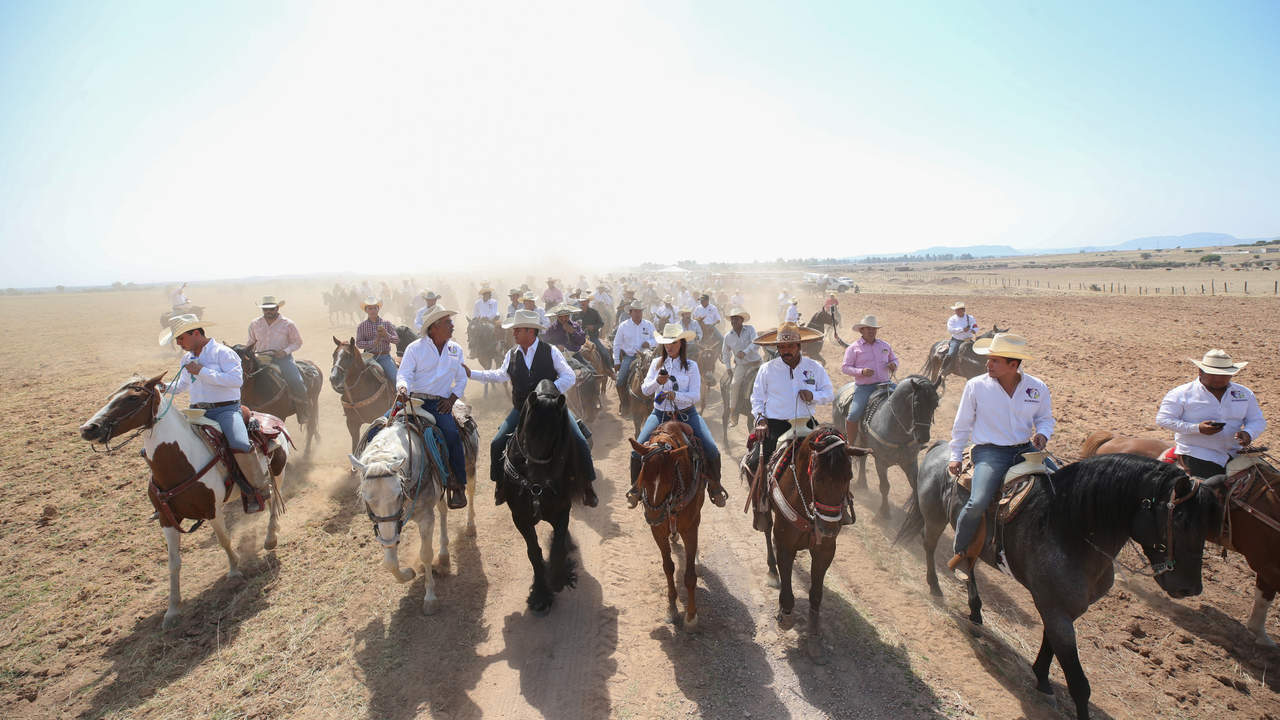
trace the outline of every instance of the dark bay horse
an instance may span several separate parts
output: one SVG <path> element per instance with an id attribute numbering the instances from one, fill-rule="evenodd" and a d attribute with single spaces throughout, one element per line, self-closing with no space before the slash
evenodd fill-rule
<path id="1" fill-rule="evenodd" d="M 1053 693 L 1047 676 L 1053 657 L 1058 657 L 1079 718 L 1088 718 L 1089 683 L 1079 661 L 1073 622 L 1110 589 L 1114 579 L 1114 558 L 1131 539 L 1136 541 L 1151 564 L 1156 582 L 1170 597 L 1179 598 L 1200 594 L 1203 543 L 1217 516 L 1219 504 L 1214 494 L 1223 477 L 1196 483 L 1174 466 L 1134 455 L 1106 455 L 1069 464 L 1048 477 L 1040 476 L 1013 520 L 999 524 L 981 555 L 984 561 L 1007 572 L 1030 591 L 1043 623 L 1042 645 L 1032 666 L 1040 692 Z M 915 494 L 906 507 L 907 517 L 894 542 L 922 534 L 928 585 L 934 596 L 941 596 L 934 563 L 935 548 L 946 525 L 954 522 L 969 495 L 948 472 L 949 447 L 943 442 L 930 447 L 922 463 Z M 967 582 L 971 622 L 982 624 L 981 603 L 974 571 Z"/>
<path id="2" fill-rule="evenodd" d="M 487 370 L 497 367 L 501 364 L 504 355 L 502 346 L 503 334 L 500 327 L 486 319 L 475 319 L 467 317 L 467 345 L 468 355 L 477 361 L 482 368 Z M 483 383 L 483 397 L 488 397 L 489 383 Z"/>
<path id="3" fill-rule="evenodd" d="M 641 490 L 644 515 L 661 554 L 668 592 L 667 622 L 675 622 L 679 616 L 676 605 L 677 591 L 674 579 L 675 566 L 671 554 L 671 545 L 678 534 L 684 544 L 683 581 L 686 591 L 686 610 L 682 626 L 687 630 L 694 630 L 697 624 L 696 571 L 699 526 L 705 495 L 706 481 L 696 464 L 691 439 L 694 435 L 688 425 L 670 420 L 658 426 L 645 445 L 631 438 L 630 445 L 641 456 L 641 468 L 636 486 Z"/>
<path id="4" fill-rule="evenodd" d="M 396 351 L 398 357 L 402 357 L 409 344 L 418 339 L 418 335 L 408 326 L 400 325 L 395 327 L 397 332 Z"/>
<path id="5" fill-rule="evenodd" d="M 351 438 L 351 453 L 355 452 L 360 439 L 361 424 L 367 424 L 380 417 L 392 406 L 395 395 L 393 377 L 389 384 L 382 369 L 377 363 L 366 361 L 355 346 L 353 337 L 344 343 L 334 337 L 335 347 L 329 379 L 331 386 L 340 396 L 347 428 Z"/>
<path id="6" fill-rule="evenodd" d="M 820 616 L 825 574 L 834 557 L 837 535 L 841 527 L 842 510 L 852 477 L 851 457 L 867 455 L 867 450 L 847 446 L 843 434 L 832 426 L 824 425 L 814 429 L 805 437 L 789 447 L 780 442 L 769 465 L 783 461 L 782 454 L 791 453 L 790 461 L 781 463 L 784 469 L 775 478 L 772 467 L 764 468 L 762 479 L 772 512 L 765 514 L 764 532 L 770 585 L 776 579 L 780 588 L 778 622 L 785 630 L 791 626 L 794 597 L 792 589 L 792 568 L 797 552 L 807 550 L 811 556 L 809 599 L 808 653 L 815 662 L 825 663 Z M 754 472 L 757 468 L 747 467 L 745 471 Z"/>
<path id="7" fill-rule="evenodd" d="M 534 578 L 526 604 L 535 615 L 546 615 L 553 603 L 555 593 L 576 585 L 575 563 L 569 555 L 568 523 L 573 499 L 582 499 L 585 476 L 580 463 L 590 462 L 590 458 L 577 458 L 565 396 L 559 393 L 550 380 L 542 380 L 521 409 L 516 429 L 505 447 L 503 479 L 506 501 L 517 529 L 525 540 Z M 540 520 L 553 526 L 549 562 L 545 562 L 535 529 Z"/>
<path id="8" fill-rule="evenodd" d="M 1266 633 L 1266 616 L 1280 586 L 1280 477 L 1275 468 L 1263 461 L 1250 462 L 1246 455 L 1228 464 L 1228 479 L 1224 488 L 1223 498 L 1227 511 L 1211 529 L 1208 540 L 1243 555 L 1249 566 L 1256 574 L 1254 604 L 1245 626 L 1259 646 L 1272 647 L 1277 645 Z M 1106 431 L 1097 431 L 1084 440 L 1081 456 L 1088 457 L 1105 453 L 1126 452 L 1160 459 L 1173 443 L 1160 439 L 1116 436 Z"/>
<path id="9" fill-rule="evenodd" d="M 702 380 L 702 387 L 699 408 L 699 414 L 704 413 L 710 389 L 717 386 L 715 374 L 716 367 L 721 358 L 722 346 L 722 340 L 696 346 L 695 357 Z M 707 338 L 704 334 L 704 343 Z"/>
<path id="10" fill-rule="evenodd" d="M 171 628 L 178 619 L 181 599 L 180 580 L 180 538 L 207 520 L 227 557 L 229 578 L 241 577 L 238 554 L 231 547 L 223 510 L 226 503 L 240 496 L 240 489 L 230 479 L 228 467 L 197 432 L 193 422 L 210 423 L 203 419 L 193 421 L 160 392 L 161 375 L 147 380 L 136 378 L 120 386 L 100 409 L 79 429 L 82 440 L 106 445 L 113 439 L 131 431 L 144 432 L 143 455 L 151 474 L 148 495 L 157 511 L 168 550 L 169 592 L 168 606 L 161 623 L 164 628 Z M 273 491 L 267 505 L 269 519 L 263 548 L 273 550 L 277 543 L 278 514 L 284 509 L 279 493 L 289 453 L 288 442 L 273 440 L 267 445 L 271 454 L 265 459 Z M 189 519 L 198 521 L 186 530 L 182 530 L 181 523 Z M 279 424 L 277 419 L 262 417 L 263 424 Z"/>
<path id="11" fill-rule="evenodd" d="M 624 417 L 630 417 L 633 423 L 633 433 L 638 435 L 645 421 L 653 409 L 653 398 L 644 394 L 642 390 L 642 385 L 656 353 L 655 348 L 645 348 L 638 353 L 630 366 L 628 374 L 623 380 L 623 386 L 620 390 L 620 395 L 626 392 L 628 403 L 624 412 Z"/>
<path id="12" fill-rule="evenodd" d="M 293 400 L 290 396 L 283 375 L 270 361 L 269 354 L 253 352 L 252 346 L 238 345 L 231 346 L 241 358 L 244 380 L 241 390 L 243 404 L 256 411 L 266 413 L 282 419 L 297 414 L 297 409 Z M 311 412 L 305 427 L 307 437 L 303 455 L 309 455 L 313 441 L 319 437 L 318 401 L 323 381 L 323 376 L 318 366 L 307 360 L 295 360 L 303 380 Z"/>
<path id="13" fill-rule="evenodd" d="M 993 337 L 997 333 L 1007 332 L 1009 328 L 1002 328 L 994 327 L 971 340 L 965 341 L 958 350 L 955 358 L 945 372 L 942 372 L 942 364 L 949 346 L 949 340 L 939 341 L 932 346 L 919 373 L 938 385 L 939 394 L 945 391 L 945 376 L 954 375 L 968 380 L 986 372 L 986 356 L 978 355 L 972 351 L 973 340 Z"/>
<path id="14" fill-rule="evenodd" d="M 883 395 L 873 394 L 860 426 L 858 444 L 869 449 L 875 461 L 882 501 L 879 511 L 880 517 L 889 517 L 889 491 L 888 470 L 892 465 L 901 468 L 913 488 L 916 482 L 918 457 L 921 450 L 928 445 L 933 417 L 939 403 L 937 386 L 922 375 L 911 375 L 898 384 L 896 389 Z M 847 416 L 857 383 L 850 382 L 840 389 L 834 401 L 834 422 L 839 423 Z M 866 490 L 866 457 L 857 459 L 858 469 L 858 487 Z"/>
<path id="15" fill-rule="evenodd" d="M 824 309 L 817 312 L 806 322 L 805 326 L 823 333 L 823 337 L 807 345 L 804 353 L 822 363 L 821 351 L 826 337 L 827 328 L 831 329 L 835 339 L 841 348 L 846 348 L 849 344 L 840 338 L 838 331 L 838 325 L 840 321 L 840 316 L 838 308 Z"/>

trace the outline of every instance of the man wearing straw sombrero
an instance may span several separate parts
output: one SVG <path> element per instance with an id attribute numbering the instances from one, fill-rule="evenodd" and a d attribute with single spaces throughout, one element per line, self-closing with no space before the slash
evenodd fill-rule
<path id="1" fill-rule="evenodd" d="M 1160 404 L 1156 420 L 1158 426 L 1174 432 L 1175 451 L 1179 461 L 1189 474 L 1203 478 L 1225 473 L 1228 461 L 1242 449 L 1251 445 L 1267 426 L 1254 393 L 1249 388 L 1231 381 L 1249 362 L 1235 362 L 1229 354 L 1219 349 L 1211 349 L 1198 361 L 1190 360 L 1198 369 L 1198 378 L 1168 392 Z"/>
<path id="2" fill-rule="evenodd" d="M 1025 452 L 1044 450 L 1055 427 L 1049 389 L 1042 381 L 1022 371 L 1022 361 L 1033 359 L 1023 336 L 999 332 L 994 337 L 975 341 L 973 352 L 987 356 L 987 373 L 970 379 L 965 385 L 953 424 L 948 471 L 957 477 L 961 474 L 964 449 L 972 441 L 971 457 L 973 464 L 970 496 L 956 520 L 954 556 L 948 564 L 962 581 L 967 581 L 983 539 L 976 538 L 984 514 L 1001 487 L 1005 474 Z"/>
<path id="3" fill-rule="evenodd" d="M 372 356 L 374 360 L 384 371 L 388 385 L 395 385 L 398 368 L 391 354 L 394 344 L 399 338 L 394 324 L 380 317 L 381 299 L 374 297 L 368 297 L 361 304 L 361 309 L 367 313 L 368 318 L 357 326 L 355 340 L 357 348 Z"/>
<path id="4" fill-rule="evenodd" d="M 263 297 L 259 305 L 262 315 L 251 322 L 248 329 L 248 344 L 255 353 L 268 353 L 284 378 L 288 392 L 296 408 L 298 421 L 305 424 L 314 411 L 307 396 L 304 382 L 292 355 L 303 343 L 299 330 L 292 320 L 281 315 L 279 310 L 286 302 L 269 295 Z"/>
<path id="5" fill-rule="evenodd" d="M 752 415 L 756 422 L 756 431 L 762 443 L 760 462 L 765 467 L 776 447 L 778 438 L 793 426 L 793 421 L 802 421 L 808 427 L 816 427 L 815 415 L 817 407 L 832 403 L 834 391 L 827 372 L 818 362 L 801 354 L 801 344 L 823 338 L 819 331 L 792 323 L 785 323 L 777 328 L 760 334 L 753 342 L 758 345 L 775 347 L 779 356 L 764 364 L 757 374 L 751 394 Z"/>

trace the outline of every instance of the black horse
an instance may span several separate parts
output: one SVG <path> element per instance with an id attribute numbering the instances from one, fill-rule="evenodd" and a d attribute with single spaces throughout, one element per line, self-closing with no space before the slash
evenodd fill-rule
<path id="1" fill-rule="evenodd" d="M 869 449 L 874 457 L 882 500 L 879 515 L 887 518 L 889 514 L 889 483 L 887 474 L 890 466 L 897 466 L 902 469 L 912 487 L 916 486 L 918 454 L 928 444 L 933 417 L 939 403 L 938 386 L 919 374 L 905 378 L 891 393 L 886 387 L 872 395 L 863 418 L 856 444 Z M 834 422 L 842 424 L 849 410 L 856 384 L 850 382 L 838 392 L 834 404 Z M 858 466 L 858 488 L 867 489 L 866 457 L 861 456 L 854 459 Z"/>
<path id="2" fill-rule="evenodd" d="M 843 348 L 848 347 L 848 343 L 842 340 L 838 333 L 838 326 L 840 318 L 838 307 L 830 310 L 824 309 L 817 312 L 809 319 L 805 326 L 823 333 L 823 337 L 806 346 L 806 354 L 821 361 L 821 352 L 825 340 L 827 328 L 831 329 L 837 343 Z"/>
<path id="3" fill-rule="evenodd" d="M 251 346 L 237 344 L 232 347 L 241 359 L 244 379 L 241 391 L 242 403 L 254 411 L 263 412 L 283 419 L 299 414 L 295 403 L 290 395 L 282 373 L 271 363 L 269 354 L 255 352 Z M 307 360 L 295 360 L 302 379 L 307 399 L 310 406 L 306 421 L 303 425 L 307 435 L 304 454 L 309 454 L 313 441 L 319 437 L 318 401 L 324 377 L 318 366 Z"/>
<path id="4" fill-rule="evenodd" d="M 569 555 L 568 525 L 572 500 L 582 498 L 586 475 L 582 464 L 591 462 L 590 458 L 580 458 L 575 448 L 565 398 L 550 380 L 542 380 L 528 397 L 521 410 L 517 427 L 505 448 L 503 480 L 505 497 L 514 523 L 526 542 L 529 560 L 535 575 L 526 604 L 535 615 L 544 615 L 550 610 L 556 592 L 576 585 L 574 562 Z M 544 561 L 536 530 L 537 523 L 544 520 L 553 527 L 548 568 Z"/>
<path id="5" fill-rule="evenodd" d="M 503 335 L 501 328 L 488 319 L 475 319 L 467 317 L 467 347 L 469 356 L 477 361 L 482 368 L 488 370 L 499 366 L 503 358 L 503 350 L 502 343 Z M 483 390 L 483 396 L 487 398 L 489 384 L 485 383 Z"/>
<path id="6" fill-rule="evenodd" d="M 409 344 L 420 338 L 411 328 L 402 325 L 396 327 L 397 334 L 396 347 L 397 356 L 402 357 Z"/>
<path id="7" fill-rule="evenodd" d="M 943 364 L 949 345 L 949 340 L 939 341 L 932 346 L 919 373 L 936 384 L 940 393 L 945 390 L 945 376 L 954 375 L 967 379 L 973 378 L 986 372 L 986 356 L 981 356 L 973 352 L 972 348 L 974 340 L 993 337 L 997 333 L 1007 332 L 1008 328 L 994 327 L 990 330 L 977 336 L 972 340 L 964 341 L 957 351 L 956 355 L 944 371 Z"/>
<path id="8" fill-rule="evenodd" d="M 1176 466 L 1134 455 L 1102 455 L 1068 465 L 1048 476 L 1040 476 L 1015 518 L 998 525 L 982 553 L 983 561 L 1006 570 L 1030 591 L 1043 623 L 1042 645 L 1032 667 L 1040 692 L 1053 693 L 1047 676 L 1054 655 L 1062 666 L 1079 718 L 1088 718 L 1090 687 L 1079 660 L 1073 622 L 1110 589 L 1114 578 L 1113 560 L 1130 539 L 1136 541 L 1152 565 L 1156 582 L 1174 599 L 1200 594 L 1202 553 L 1206 534 L 1219 516 L 1215 491 L 1225 476 L 1195 483 Z M 915 494 L 907 506 L 907 517 L 894 542 L 922 532 L 929 589 L 935 596 L 940 596 L 933 554 L 944 527 L 956 519 L 969 494 L 947 473 L 948 445 L 939 442 L 929 449 L 922 464 Z M 982 623 L 981 605 L 974 572 L 967 583 L 971 622 Z"/>

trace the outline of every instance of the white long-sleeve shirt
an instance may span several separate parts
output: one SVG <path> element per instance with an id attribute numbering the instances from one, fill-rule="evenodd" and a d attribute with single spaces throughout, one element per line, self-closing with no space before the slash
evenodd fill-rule
<path id="1" fill-rule="evenodd" d="M 1156 420 L 1158 426 L 1174 432 L 1175 452 L 1181 455 L 1188 455 L 1224 466 L 1241 448 L 1234 435 L 1242 429 L 1254 441 L 1265 430 L 1266 424 L 1255 396 L 1247 387 L 1234 383 L 1229 383 L 1220 401 L 1197 379 L 1169 391 L 1160 404 Z M 1207 420 L 1225 422 L 1224 428 L 1211 436 L 1198 432 L 1199 423 Z"/>
<path id="2" fill-rule="evenodd" d="M 953 339 L 960 340 L 967 340 L 975 336 L 977 329 L 976 319 L 971 315 L 958 316 L 953 313 L 948 319 L 947 324 L 948 331 Z"/>
<path id="3" fill-rule="evenodd" d="M 717 325 L 721 320 L 721 315 L 717 307 L 713 304 L 709 304 L 705 307 L 700 304 L 693 308 L 692 318 L 701 323 L 707 325 Z"/>
<path id="4" fill-rule="evenodd" d="M 664 352 L 662 356 L 654 359 L 642 384 L 641 389 L 644 394 L 655 398 L 654 409 L 673 413 L 678 410 L 686 410 L 700 401 L 701 393 L 701 377 L 697 363 L 691 359 L 687 360 L 688 369 L 681 368 L 679 358 L 671 359 Z M 664 366 L 668 372 L 668 381 L 664 384 L 658 384 L 657 379 L 660 371 Z M 660 402 L 657 398 L 657 392 L 662 392 L 664 396 Z M 671 390 L 678 385 L 678 390 Z"/>
<path id="5" fill-rule="evenodd" d="M 758 347 L 754 342 L 757 336 L 754 326 L 744 323 L 740 333 L 735 332 L 731 329 L 724 334 L 722 349 L 722 360 L 727 368 L 731 368 L 737 363 L 758 363 L 762 360 Z M 745 356 L 741 359 L 737 359 L 736 354 L 741 351 Z"/>
<path id="6" fill-rule="evenodd" d="M 473 313 L 473 318 L 478 319 L 488 319 L 497 318 L 499 305 L 496 299 L 490 298 L 489 300 L 477 299 L 474 304 Z"/>
<path id="7" fill-rule="evenodd" d="M 613 341 L 613 360 L 615 367 L 621 363 L 621 354 L 635 355 L 642 349 L 641 345 L 646 343 L 651 347 L 656 346 L 655 337 L 656 331 L 652 322 L 643 318 L 638 324 L 630 318 L 626 318 L 616 329 Z"/>
<path id="8" fill-rule="evenodd" d="M 430 338 L 422 338 L 413 342 L 406 348 L 397 374 L 396 385 L 398 390 L 407 390 L 412 393 L 422 393 L 444 398 L 454 395 L 462 398 L 468 380 L 463 365 L 464 356 L 461 346 L 453 340 L 446 341 L 442 353 Z"/>
<path id="9" fill-rule="evenodd" d="M 548 344 L 551 354 L 552 362 L 557 374 L 554 384 L 562 395 L 576 383 L 576 375 L 567 362 L 561 351 L 556 346 Z M 493 370 L 472 370 L 470 379 L 485 383 L 501 383 L 510 381 L 508 370 L 512 353 L 508 352 L 504 357 L 501 365 Z M 536 337 L 527 350 L 521 351 L 518 347 L 514 349 L 516 355 L 522 357 L 527 369 L 531 369 L 533 358 L 541 340 Z"/>
<path id="10" fill-rule="evenodd" d="M 776 358 L 764 364 L 756 376 L 751 395 L 752 416 L 756 418 L 763 417 L 780 420 L 813 417 L 818 406 L 830 403 L 835 396 L 827 371 L 813 359 L 802 356 L 795 369 L 788 366 L 782 358 Z M 800 390 L 809 390 L 813 396 L 810 402 L 802 401 L 798 394 Z"/>
<path id="11" fill-rule="evenodd" d="M 800 318 L 800 314 L 797 305 L 789 303 L 786 309 L 784 318 L 785 322 L 798 323 Z"/>
<path id="12" fill-rule="evenodd" d="M 170 295 L 171 305 L 176 308 L 188 304 L 188 299 L 181 289 L 176 289 Z"/>
<path id="13" fill-rule="evenodd" d="M 186 352 L 180 362 L 184 366 L 194 360 L 202 365 L 198 375 L 193 378 L 185 368 L 179 371 L 178 380 L 168 386 L 175 395 L 190 390 L 190 399 L 192 403 L 214 403 L 240 400 L 243 381 L 242 361 L 239 355 L 232 349 L 211 339 L 205 345 L 198 356 Z"/>
<path id="14" fill-rule="evenodd" d="M 423 331 L 422 324 L 426 315 L 436 306 L 434 304 L 424 305 L 418 309 L 415 315 L 413 328 L 416 333 L 422 333 Z"/>
<path id="15" fill-rule="evenodd" d="M 950 446 L 950 460 L 962 461 L 964 448 L 971 442 L 975 445 L 988 444 L 1006 446 L 1026 444 L 1037 432 L 1047 439 L 1051 437 L 1055 426 L 1049 389 L 1041 380 L 1022 372 L 1019 382 L 1011 397 L 997 381 L 985 373 L 969 380 L 965 385 L 953 425 Z"/>

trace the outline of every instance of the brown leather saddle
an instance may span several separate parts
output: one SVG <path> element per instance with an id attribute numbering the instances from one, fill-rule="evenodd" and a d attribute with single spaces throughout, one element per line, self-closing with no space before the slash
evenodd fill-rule
<path id="1" fill-rule="evenodd" d="M 287 459 L 280 438 L 294 448 L 293 442 L 285 427 L 284 421 L 272 415 L 253 411 L 242 405 L 241 413 L 247 427 L 251 445 L 259 451 L 269 462 L 270 475 L 278 475 Z M 189 417 L 192 427 L 210 450 L 218 457 L 227 471 L 224 483 L 228 492 L 237 479 L 244 480 L 243 474 L 234 459 L 219 425 L 215 422 L 207 419 L 202 414 Z M 248 498 L 242 495 L 242 501 L 247 511 Z"/>
<path id="2" fill-rule="evenodd" d="M 1014 519 L 1040 479 L 1046 478 L 1051 472 L 1044 463 L 1047 453 L 1029 452 L 1022 455 L 1023 461 L 1013 466 L 1006 472 L 997 501 L 985 510 L 979 530 L 966 555 L 976 557 L 989 542 L 994 542 L 994 528 L 1006 524 Z M 969 449 L 965 449 L 961 475 L 956 478 L 956 484 L 967 491 L 971 491 L 972 473 L 973 466 Z"/>

